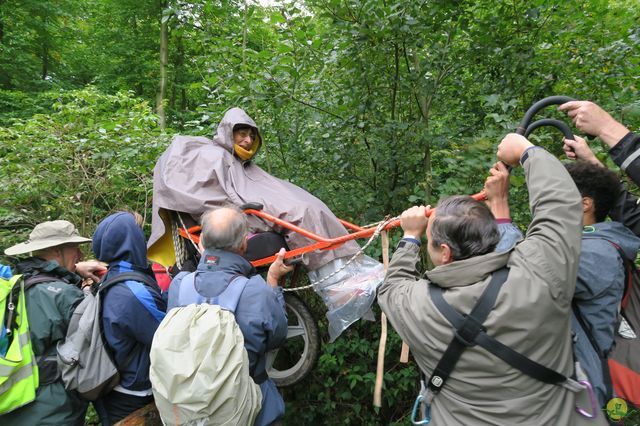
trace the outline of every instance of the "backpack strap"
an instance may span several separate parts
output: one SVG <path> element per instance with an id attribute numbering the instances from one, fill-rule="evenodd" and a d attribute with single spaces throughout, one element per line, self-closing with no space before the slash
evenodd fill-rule
<path id="1" fill-rule="evenodd" d="M 196 270 L 186 275 L 182 280 L 180 285 L 177 305 L 178 307 L 183 306 L 194 303 L 196 304 L 209 303 L 207 298 L 201 295 L 197 290 L 195 284 Z"/>
<path id="2" fill-rule="evenodd" d="M 95 283 L 92 287 L 93 294 L 97 297 L 100 293 L 104 292 L 116 284 L 127 281 L 131 281 L 142 282 L 154 288 L 158 288 L 157 283 L 154 279 L 147 275 L 136 271 L 129 272 L 125 272 L 117 275 L 103 282 Z M 132 350 L 125 359 L 119 368 L 117 364 L 111 348 L 107 345 L 110 351 L 111 356 L 115 366 L 120 371 L 128 366 L 129 364 L 138 353 L 138 351 Z M 149 308 L 145 303 L 141 301 L 142 305 L 155 317 L 157 313 Z M 134 292 L 134 296 L 140 300 L 140 298 Z"/>
<path id="3" fill-rule="evenodd" d="M 613 395 L 613 387 L 609 365 L 608 360 L 608 352 L 603 351 L 593 335 L 593 330 L 584 318 L 577 303 L 572 299 L 572 308 L 574 315 L 583 331 L 586 335 L 592 347 L 596 353 L 600 361 L 602 373 L 603 382 L 605 389 L 607 399 L 610 399 Z"/>
<path id="4" fill-rule="evenodd" d="M 249 279 L 241 275 L 234 275 L 229 282 L 226 289 L 218 295 L 213 297 L 205 297 L 196 289 L 195 281 L 198 270 L 189 274 L 183 278 L 180 286 L 178 300 L 178 306 L 184 306 L 193 303 L 200 304 L 204 303 L 222 306 L 220 307 L 234 314 L 239 300 Z M 237 283 L 238 279 L 245 279 Z"/>
<path id="5" fill-rule="evenodd" d="M 440 392 L 463 352 L 469 347 L 479 345 L 508 364 L 525 374 L 533 378 L 549 384 L 561 385 L 575 392 L 583 389 L 579 383 L 530 359 L 486 334 L 486 328 L 482 325 L 493 308 L 498 294 L 508 275 L 508 269 L 505 267 L 493 273 L 491 280 L 469 315 L 461 314 L 444 300 L 442 288 L 436 285 L 429 285 L 429 293 L 436 307 L 440 312 L 455 328 L 454 336 L 433 372 L 427 384 L 432 394 L 431 399 Z"/>
<path id="6" fill-rule="evenodd" d="M 239 300 L 250 279 L 241 275 L 237 275 L 230 281 L 226 289 L 219 295 L 213 298 L 213 304 L 217 304 L 223 309 L 235 314 Z"/>
<path id="7" fill-rule="evenodd" d="M 147 275 L 139 272 L 131 271 L 133 272 L 125 272 L 117 275 L 105 281 L 97 283 L 97 285 L 92 288 L 94 295 L 99 292 L 103 292 L 118 283 L 131 280 L 131 281 L 135 281 L 142 282 L 152 287 L 157 288 L 157 283 L 154 279 Z"/>
<path id="8" fill-rule="evenodd" d="M 26 278 L 25 279 L 24 291 L 26 291 L 37 284 L 48 282 L 57 281 L 68 283 L 66 279 L 57 276 L 45 274 L 36 274 L 38 275 L 33 275 Z"/>
<path id="9" fill-rule="evenodd" d="M 154 318 L 160 322 L 165 317 L 165 312 L 158 309 L 150 292 L 144 286 L 139 284 L 141 282 L 155 289 L 160 293 L 160 290 L 155 279 L 145 274 L 134 271 L 122 273 L 99 284 L 97 288 L 97 293 L 106 291 L 115 284 L 128 281 L 134 281 L 126 285 L 136 298 Z"/>

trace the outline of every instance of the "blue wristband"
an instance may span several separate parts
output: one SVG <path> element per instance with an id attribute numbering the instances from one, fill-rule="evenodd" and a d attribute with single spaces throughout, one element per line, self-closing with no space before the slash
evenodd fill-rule
<path id="1" fill-rule="evenodd" d="M 404 237 L 400 240 L 403 241 L 404 241 L 412 243 L 418 246 L 419 248 L 421 245 L 421 241 L 415 238 L 409 237 Z"/>

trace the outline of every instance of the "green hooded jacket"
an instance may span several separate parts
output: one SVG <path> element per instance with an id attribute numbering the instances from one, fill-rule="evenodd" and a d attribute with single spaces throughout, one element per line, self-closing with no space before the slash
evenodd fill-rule
<path id="1" fill-rule="evenodd" d="M 26 277 L 38 274 L 45 274 L 54 277 L 51 281 L 36 284 L 26 292 L 26 304 L 33 350 L 36 357 L 46 355 L 55 357 L 57 343 L 65 338 L 70 318 L 77 305 L 83 300 L 85 294 L 77 287 L 80 277 L 59 266 L 56 262 L 48 262 L 38 258 L 31 258 L 17 264 L 17 270 Z M 51 383 L 46 384 L 47 378 L 41 373 L 41 383 L 37 390 L 36 399 L 27 405 L 0 417 L 0 425 L 83 425 L 88 402 L 83 401 L 73 392 L 66 391 L 59 377 Z"/>

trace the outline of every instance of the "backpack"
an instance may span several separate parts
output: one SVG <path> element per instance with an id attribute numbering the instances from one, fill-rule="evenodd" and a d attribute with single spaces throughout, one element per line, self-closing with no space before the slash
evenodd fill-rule
<path id="1" fill-rule="evenodd" d="M 169 311 L 154 335 L 150 355 L 150 378 L 156 406 L 165 425 L 177 425 L 192 422 L 202 425 L 253 425 L 260 410 L 262 395 L 259 387 L 250 376 L 248 355 L 244 346 L 244 338 L 234 316 L 240 297 L 249 279 L 243 276 L 234 277 L 224 292 L 214 298 L 206 298 L 199 294 L 195 286 L 196 272 L 184 276 L 179 290 L 178 307 Z"/>
<path id="2" fill-rule="evenodd" d="M 120 375 L 111 354 L 106 345 L 102 329 L 102 311 L 101 306 L 103 293 L 115 284 L 130 280 L 141 282 L 153 286 L 158 286 L 152 278 L 144 274 L 136 272 L 126 272 L 99 284 L 76 308 L 71 318 L 65 339 L 57 344 L 58 365 L 65 388 L 69 390 L 75 390 L 85 399 L 92 401 L 96 400 L 110 391 L 120 382 Z M 133 350 L 124 364 L 128 364 L 135 352 Z"/>
<path id="3" fill-rule="evenodd" d="M 32 349 L 24 291 L 24 282 L 19 274 L 9 279 L 0 278 L 0 414 L 8 413 L 31 402 L 35 399 L 39 380 L 38 368 Z"/>

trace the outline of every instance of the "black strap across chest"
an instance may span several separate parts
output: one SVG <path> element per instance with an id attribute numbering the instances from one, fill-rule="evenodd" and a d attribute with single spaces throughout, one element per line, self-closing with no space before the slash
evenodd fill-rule
<path id="1" fill-rule="evenodd" d="M 442 287 L 432 284 L 428 287 L 432 301 L 441 313 L 455 328 L 454 336 L 434 370 L 427 384 L 434 395 L 440 392 L 464 351 L 469 347 L 480 346 L 518 370 L 533 378 L 549 384 L 557 384 L 568 380 L 565 376 L 530 359 L 486 334 L 486 328 L 482 325 L 493 308 L 498 295 L 508 276 L 509 271 L 506 267 L 494 272 L 490 281 L 472 310 L 468 315 L 461 314 L 444 299 Z"/>

